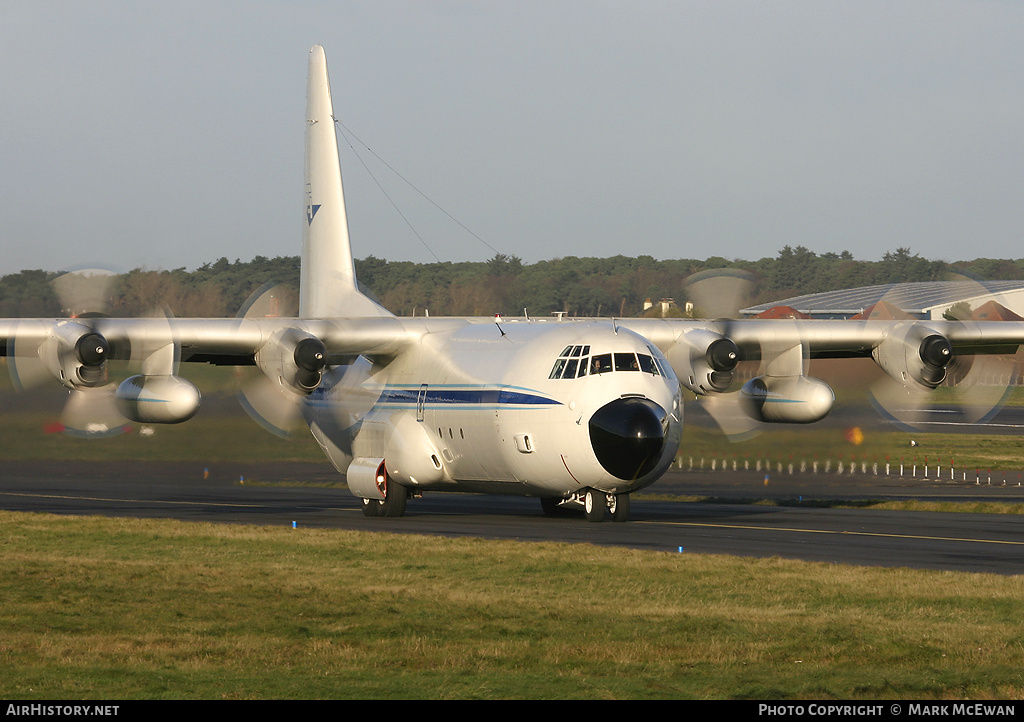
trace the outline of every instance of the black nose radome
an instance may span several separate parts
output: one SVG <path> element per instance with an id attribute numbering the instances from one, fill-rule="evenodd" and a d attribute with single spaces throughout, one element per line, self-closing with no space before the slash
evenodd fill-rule
<path id="1" fill-rule="evenodd" d="M 613 401 L 600 408 L 590 419 L 589 426 L 591 441 L 596 457 L 605 470 L 617 478 L 628 480 L 636 479 L 648 473 L 657 465 L 665 443 L 666 412 L 651 400 L 640 398 L 622 398 Z"/>

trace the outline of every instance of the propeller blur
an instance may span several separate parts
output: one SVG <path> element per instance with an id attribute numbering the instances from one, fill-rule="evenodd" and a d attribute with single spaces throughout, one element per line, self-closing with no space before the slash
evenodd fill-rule
<path id="1" fill-rule="evenodd" d="M 825 382 L 807 376 L 809 358 L 872 357 L 903 395 L 925 395 L 959 366 L 966 378 L 972 356 L 1011 352 L 1024 341 L 1024 322 L 865 320 L 861 322 L 796 320 L 398 318 L 359 291 L 356 281 L 342 186 L 333 108 L 323 48 L 314 46 L 309 57 L 301 283 L 296 316 L 285 315 L 272 289 L 260 294 L 237 319 L 152 318 L 0 319 L 0 351 L 8 357 L 17 388 L 55 379 L 72 392 L 67 416 L 79 430 L 115 426 L 121 421 L 180 423 L 193 416 L 201 401 L 196 387 L 178 375 L 178 363 L 209 363 L 255 367 L 256 383 L 243 389 L 243 403 L 254 418 L 276 433 L 292 433 L 296 425 L 308 428 L 370 516 L 402 516 L 409 498 L 431 491 L 466 491 L 539 497 L 545 513 L 576 506 L 592 521 L 628 519 L 630 494 L 657 481 L 677 455 L 683 424 L 682 387 L 700 396 L 738 436 L 763 423 L 814 423 L 830 413 L 835 397 Z M 116 359 L 136 362 L 141 372 L 116 386 L 107 381 L 107 362 Z M 738 363 L 759 362 L 759 374 L 734 391 Z M 739 299 L 744 279 L 734 279 L 734 298 Z"/>

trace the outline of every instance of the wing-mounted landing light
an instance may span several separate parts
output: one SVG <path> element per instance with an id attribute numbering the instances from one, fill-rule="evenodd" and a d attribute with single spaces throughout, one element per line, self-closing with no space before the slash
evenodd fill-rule
<path id="1" fill-rule="evenodd" d="M 287 438 L 297 431 L 304 401 L 322 382 L 327 360 L 326 348 L 318 338 L 298 328 L 286 328 L 275 332 L 255 354 L 254 359 L 260 373 L 251 375 L 243 382 L 240 394 L 240 401 L 247 412 L 256 422 L 276 435 Z M 267 284 L 252 295 L 239 314 L 242 319 L 289 317 L 294 315 L 295 302 L 293 294 L 283 287 Z"/>

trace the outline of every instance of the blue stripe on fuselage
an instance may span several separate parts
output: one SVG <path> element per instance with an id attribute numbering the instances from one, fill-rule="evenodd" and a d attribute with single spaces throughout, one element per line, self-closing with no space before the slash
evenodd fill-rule
<path id="1" fill-rule="evenodd" d="M 472 388 L 428 385 L 422 403 L 428 407 L 495 408 L 505 406 L 543 406 L 561 405 L 561 402 L 527 390 L 504 387 L 490 387 Z M 420 387 L 408 386 L 386 386 L 377 403 L 393 406 L 417 406 L 420 401 Z"/>

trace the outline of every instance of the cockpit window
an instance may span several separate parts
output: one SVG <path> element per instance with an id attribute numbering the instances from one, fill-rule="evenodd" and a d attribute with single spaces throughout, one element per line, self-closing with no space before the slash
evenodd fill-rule
<path id="1" fill-rule="evenodd" d="M 659 350 L 652 346 L 647 346 L 658 368 L 662 375 L 669 379 L 674 379 L 676 378 L 672 367 L 664 356 Z"/>
<path id="2" fill-rule="evenodd" d="M 648 347 L 652 354 L 625 352 L 598 354 L 590 356 L 590 345 L 565 346 L 560 356 L 555 362 L 549 375 L 549 379 L 566 379 L 581 378 L 588 375 L 601 374 L 612 372 L 640 372 L 655 375 L 669 376 L 670 372 L 667 368 L 667 362 L 655 351 Z"/>
<path id="3" fill-rule="evenodd" d="M 600 355 L 596 355 L 591 359 L 590 368 L 590 375 L 605 373 L 612 371 L 612 358 L 611 354 L 604 354 Z"/>
<path id="4" fill-rule="evenodd" d="M 639 371 L 639 367 L 635 353 L 614 353 L 614 359 L 615 371 Z"/>
<path id="5" fill-rule="evenodd" d="M 548 379 L 572 379 L 585 374 L 588 367 L 590 347 L 589 345 L 566 346 L 553 366 Z"/>
<path id="6" fill-rule="evenodd" d="M 649 373 L 653 375 L 659 375 L 659 372 L 653 358 L 651 356 L 644 354 L 637 354 L 640 366 L 640 370 L 645 373 Z"/>
<path id="7" fill-rule="evenodd" d="M 564 369 L 567 359 L 563 358 L 560 358 L 556 360 L 548 379 L 556 379 L 560 378 Z"/>

